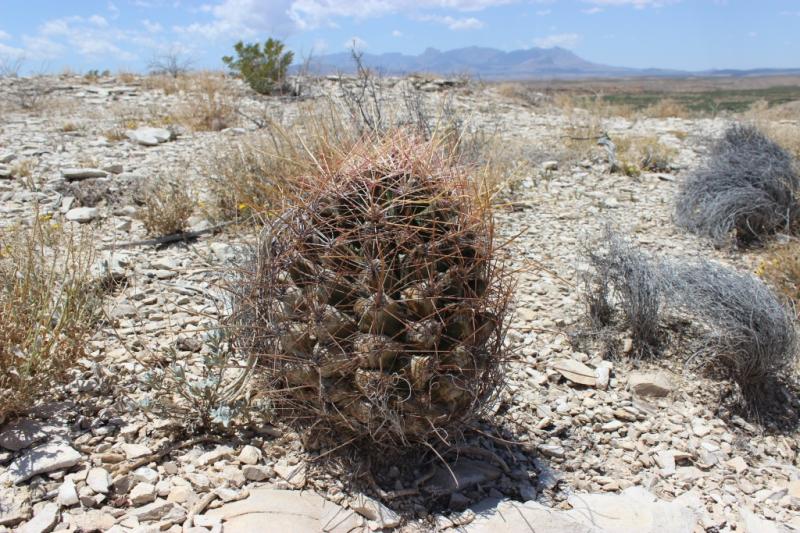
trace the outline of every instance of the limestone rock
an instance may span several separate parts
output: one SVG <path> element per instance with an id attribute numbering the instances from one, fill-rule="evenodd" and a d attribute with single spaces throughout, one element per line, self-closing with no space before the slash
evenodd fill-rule
<path id="1" fill-rule="evenodd" d="M 71 467 L 78 463 L 81 458 L 81 454 L 66 443 L 51 442 L 37 447 L 13 461 L 8 467 L 7 473 L 13 483 L 18 484 L 36 475 L 42 474 Z"/>
<path id="2" fill-rule="evenodd" d="M 259 531 L 280 533 L 288 531 L 295 533 L 317 533 L 323 529 L 321 522 L 326 505 L 331 505 L 313 491 L 296 491 L 262 488 L 252 490 L 246 499 L 226 504 L 206 512 L 207 516 L 219 518 L 223 524 L 223 530 L 227 533 L 248 533 L 254 531 Z"/>
<path id="3" fill-rule="evenodd" d="M 17 531 L 19 533 L 48 533 L 54 528 L 59 518 L 59 506 L 55 503 L 46 503 L 40 510 L 36 512 L 33 518 L 20 527 Z"/>
<path id="4" fill-rule="evenodd" d="M 91 178 L 102 178 L 108 176 L 108 172 L 100 169 L 92 168 L 64 168 L 61 172 L 66 181 L 78 181 Z"/>
<path id="5" fill-rule="evenodd" d="M 71 478 L 68 478 L 60 485 L 57 496 L 57 501 L 60 506 L 69 507 L 79 503 L 79 499 L 75 484 Z"/>
<path id="6" fill-rule="evenodd" d="M 245 445 L 237 458 L 242 464 L 251 465 L 256 465 L 260 460 L 262 455 L 260 450 L 254 446 L 250 445 Z"/>
<path id="7" fill-rule="evenodd" d="M 43 429 L 43 424 L 37 421 L 23 418 L 7 425 L 0 433 L 0 446 L 12 451 L 18 451 L 28 447 L 36 442 L 46 438 L 47 434 Z"/>
<path id="8" fill-rule="evenodd" d="M 107 470 L 101 467 L 95 467 L 90 469 L 87 475 L 86 480 L 87 485 L 96 493 L 101 494 L 108 494 L 111 481 L 111 477 Z"/>
<path id="9" fill-rule="evenodd" d="M 282 460 L 277 462 L 274 469 L 277 474 L 295 488 L 301 488 L 305 486 L 306 480 L 306 466 L 303 462 L 293 465 L 289 465 L 286 461 Z"/>
<path id="10" fill-rule="evenodd" d="M 161 143 L 169 141 L 173 138 L 173 134 L 168 130 L 163 128 L 147 127 L 141 127 L 134 130 L 128 130 L 125 135 L 132 141 L 144 146 L 155 146 Z"/>
<path id="11" fill-rule="evenodd" d="M 661 501 L 643 488 L 634 486 L 617 494 L 573 494 L 567 500 L 573 508 L 566 513 L 574 520 L 588 527 L 596 527 L 603 531 L 619 533 L 656 533 L 667 531 L 674 533 L 692 533 L 697 523 L 697 518 L 691 509 L 674 502 Z"/>
<path id="12" fill-rule="evenodd" d="M 358 494 L 355 499 L 350 502 L 350 508 L 375 524 L 379 528 L 393 528 L 399 526 L 401 521 L 399 515 L 378 501 L 363 494 Z"/>
<path id="13" fill-rule="evenodd" d="M 126 457 L 126 459 L 131 460 L 140 458 L 151 454 L 152 450 L 146 446 L 140 444 L 130 443 L 123 443 L 121 447 Z"/>
<path id="14" fill-rule="evenodd" d="M 553 368 L 570 381 L 577 384 L 594 387 L 598 381 L 594 370 L 581 362 L 571 359 L 563 359 L 555 362 Z"/>
<path id="15" fill-rule="evenodd" d="M 496 508 L 486 512 L 478 513 L 478 518 L 462 529 L 467 533 L 515 533 L 525 531 L 536 531 L 536 533 L 602 533 L 599 528 L 581 523 L 568 516 L 565 512 L 546 507 L 536 501 L 530 501 L 523 503 L 509 501 L 500 503 Z"/>
<path id="16" fill-rule="evenodd" d="M 628 387 L 630 391 L 637 395 L 645 397 L 663 397 L 668 395 L 673 389 L 673 385 L 669 376 L 663 372 L 652 373 L 638 372 L 632 372 L 628 378 Z"/>
<path id="17" fill-rule="evenodd" d="M 98 217 L 99 212 L 97 208 L 89 207 L 79 207 L 70 209 L 65 215 L 66 220 L 82 223 L 88 223 Z"/>
<path id="18" fill-rule="evenodd" d="M 142 482 L 137 484 L 130 492 L 129 497 L 134 506 L 140 506 L 155 501 L 156 497 L 156 487 L 149 483 Z"/>

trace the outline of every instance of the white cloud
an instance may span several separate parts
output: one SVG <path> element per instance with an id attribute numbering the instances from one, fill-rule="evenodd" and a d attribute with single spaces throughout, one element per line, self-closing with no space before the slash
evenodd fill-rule
<path id="1" fill-rule="evenodd" d="M 599 13 L 604 11 L 604 9 L 598 6 L 593 7 L 581 10 L 583 12 L 582 13 L 591 15 Z"/>
<path id="2" fill-rule="evenodd" d="M 659 7 L 680 2 L 682 0 L 584 0 L 584 2 L 601 6 L 607 6 L 611 7 L 618 6 L 631 6 L 637 9 L 642 9 L 650 7 Z"/>
<path id="3" fill-rule="evenodd" d="M 576 47 L 582 37 L 576 33 L 564 33 L 562 34 L 555 34 L 534 39 L 535 46 L 542 48 L 547 48 L 560 47 L 569 49 Z"/>
<path id="4" fill-rule="evenodd" d="M 91 16 L 88 20 L 94 25 L 98 27 L 107 27 L 108 25 L 108 21 L 103 17 L 99 15 L 96 14 Z"/>
<path id="5" fill-rule="evenodd" d="M 474 17 L 456 18 L 449 16 L 423 16 L 418 19 L 424 21 L 430 21 L 442 24 L 455 31 L 462 30 L 480 29 L 484 26 L 483 22 Z"/>
<path id="6" fill-rule="evenodd" d="M 46 20 L 38 28 L 36 34 L 22 36 L 25 55 L 33 59 L 50 60 L 75 54 L 94 60 L 103 59 L 110 57 L 125 61 L 134 61 L 140 58 L 133 50 L 146 54 L 157 48 L 160 44 L 151 38 L 148 31 L 115 27 L 103 16 L 95 14 L 88 17 L 72 16 Z M 151 26 L 148 30 L 154 30 Z"/>
<path id="7" fill-rule="evenodd" d="M 461 12 L 480 11 L 490 7 L 515 3 L 521 0 L 365 0 L 359 3 L 348 0 L 218 0 L 202 9 L 212 15 L 212 21 L 175 27 L 176 31 L 183 33 L 197 33 L 209 38 L 226 36 L 249 37 L 266 32 L 279 35 L 293 31 L 334 25 L 334 20 L 339 17 L 353 18 L 362 20 L 402 12 L 422 12 L 433 9 L 448 9 Z M 453 29 L 468 29 L 477 27 L 481 22 L 473 17 L 462 19 L 451 17 Z"/>
<path id="8" fill-rule="evenodd" d="M 39 60 L 47 60 L 54 59 L 64 54 L 66 50 L 63 45 L 46 37 L 37 36 L 33 37 L 29 36 L 23 36 L 24 54 L 27 58 Z"/>
<path id="9" fill-rule="evenodd" d="M 19 58 L 23 58 L 25 55 L 25 50 L 15 47 L 10 46 L 0 43 L 0 60 L 12 59 Z"/>
<path id="10" fill-rule="evenodd" d="M 550 9 L 542 9 L 544 10 L 540 10 L 536 11 L 536 15 L 539 16 L 546 16 L 552 13 L 552 10 Z"/>
<path id="11" fill-rule="evenodd" d="M 142 23 L 146 30 L 150 33 L 159 33 L 163 31 L 163 27 L 160 23 L 151 21 L 148 19 L 142 19 Z"/>
<path id="12" fill-rule="evenodd" d="M 8 33 L 2 30 L 0 30 L 0 40 L 9 40 L 11 39 L 11 35 Z"/>
<path id="13" fill-rule="evenodd" d="M 393 30 L 390 34 L 394 37 L 399 37 L 403 36 L 403 33 L 399 30 Z"/>

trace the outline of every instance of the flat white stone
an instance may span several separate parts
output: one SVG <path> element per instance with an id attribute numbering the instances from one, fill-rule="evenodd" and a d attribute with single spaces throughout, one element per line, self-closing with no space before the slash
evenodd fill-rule
<path id="1" fill-rule="evenodd" d="M 10 464 L 7 471 L 12 483 L 18 484 L 37 475 L 72 467 L 80 461 L 82 455 L 66 443 L 48 443 L 33 449 Z"/>

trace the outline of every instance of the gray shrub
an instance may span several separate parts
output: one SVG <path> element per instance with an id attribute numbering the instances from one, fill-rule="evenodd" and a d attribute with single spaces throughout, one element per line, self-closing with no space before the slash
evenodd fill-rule
<path id="1" fill-rule="evenodd" d="M 626 325 L 630 330 L 635 349 L 640 354 L 649 353 L 659 342 L 659 325 L 662 307 L 663 295 L 658 269 L 653 260 L 634 247 L 607 227 L 598 246 L 584 247 L 584 254 L 590 263 L 591 271 L 584 277 L 585 289 L 585 299 L 590 320 L 597 326 L 604 326 L 610 323 L 613 307 L 609 299 L 613 298 L 618 304 L 624 314 Z"/>
<path id="2" fill-rule="evenodd" d="M 678 225 L 721 244 L 733 235 L 742 245 L 757 241 L 770 234 L 790 226 L 798 210 L 796 195 L 800 180 L 790 154 L 753 126 L 736 124 L 727 130 L 722 139 L 715 144 L 709 158 L 703 166 L 689 175 L 682 185 L 676 201 L 675 220 Z"/>
<path id="3" fill-rule="evenodd" d="M 702 348 L 697 352 L 707 360 L 717 362 L 729 371 L 747 398 L 755 400 L 773 378 L 784 376 L 792 371 L 797 360 L 797 337 L 791 313 L 762 281 L 748 273 L 742 273 L 708 261 L 693 263 L 672 263 L 662 267 L 665 288 L 669 294 L 669 306 L 687 314 L 707 329 Z"/>

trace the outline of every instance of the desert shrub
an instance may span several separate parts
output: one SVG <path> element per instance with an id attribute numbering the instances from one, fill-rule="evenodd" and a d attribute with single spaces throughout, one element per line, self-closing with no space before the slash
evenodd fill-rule
<path id="1" fill-rule="evenodd" d="M 269 37 L 262 48 L 260 43 L 250 43 L 246 44 L 241 41 L 237 42 L 234 46 L 237 57 L 225 56 L 221 59 L 233 73 L 240 75 L 251 88 L 260 94 L 272 94 L 284 91 L 287 71 L 293 60 L 294 54 L 290 51 L 284 51 L 285 45 L 280 41 Z"/>
<path id="2" fill-rule="evenodd" d="M 140 380 L 146 394 L 138 400 L 138 407 L 148 414 L 167 419 L 177 420 L 185 430 L 191 433 L 197 432 L 222 431 L 234 425 L 242 425 L 270 416 L 270 404 L 266 399 L 251 397 L 248 385 L 252 374 L 249 368 L 243 368 L 232 348 L 225 328 L 208 331 L 198 353 L 184 349 L 179 352 L 178 348 L 193 348 L 178 340 L 175 346 L 168 347 L 158 365 L 142 362 L 146 369 Z"/>
<path id="3" fill-rule="evenodd" d="M 162 180 L 158 179 L 145 186 L 140 199 L 142 205 L 138 211 L 138 215 L 149 234 L 156 236 L 164 236 L 184 232 L 188 226 L 188 220 L 194 210 L 196 203 L 194 196 L 188 189 L 188 185 L 182 180 Z"/>
<path id="4" fill-rule="evenodd" d="M 235 119 L 235 111 L 232 98 L 227 92 L 224 79 L 209 73 L 203 73 L 192 78 L 194 82 L 187 91 L 185 97 L 186 101 L 179 106 L 176 116 L 177 121 L 182 122 L 195 131 L 219 131 L 231 126 Z"/>
<path id="5" fill-rule="evenodd" d="M 703 345 L 696 356 L 708 362 L 719 364 L 729 372 L 747 398 L 757 401 L 767 393 L 766 388 L 774 379 L 788 376 L 794 369 L 797 359 L 797 340 L 792 314 L 763 282 L 752 274 L 744 273 L 707 261 L 693 263 L 677 262 L 670 264 L 666 278 L 670 292 L 670 305 L 692 317 L 707 329 Z"/>
<path id="6" fill-rule="evenodd" d="M 590 321 L 596 328 L 611 325 L 615 304 L 621 308 L 624 316 L 624 328 L 629 329 L 636 353 L 642 355 L 652 353 L 659 343 L 660 337 L 659 327 L 664 309 L 664 294 L 658 265 L 654 261 L 607 227 L 602 234 L 601 241 L 592 245 L 585 245 L 583 254 L 591 269 L 583 275 L 584 289 L 584 299 Z"/>
<path id="7" fill-rule="evenodd" d="M 615 141 L 618 154 L 619 168 L 624 174 L 635 177 L 640 175 L 642 171 L 651 172 L 669 172 L 676 153 L 674 149 L 660 142 L 656 136 L 637 136 L 635 137 L 621 137 Z"/>
<path id="8" fill-rule="evenodd" d="M 231 319 L 238 349 L 257 361 L 262 385 L 277 413 L 294 426 L 314 429 L 314 435 L 337 444 L 359 442 L 374 450 L 388 451 L 411 444 L 453 442 L 468 422 L 478 415 L 502 380 L 501 365 L 509 282 L 495 254 L 492 216 L 486 202 L 476 197 L 466 177 L 452 166 L 436 145 L 397 133 L 378 143 L 369 140 L 358 146 L 335 167 L 323 167 L 299 182 L 298 200 L 267 223 L 250 265 L 242 271 L 234 297 L 234 314 Z"/>
<path id="9" fill-rule="evenodd" d="M 691 174 L 682 184 L 676 201 L 675 219 L 677 224 L 695 233 L 712 239 L 719 245 L 732 235 L 740 244 L 749 244 L 763 239 L 770 234 L 782 229 L 789 229 L 795 217 L 798 207 L 796 195 L 800 181 L 791 156 L 782 148 L 752 126 L 736 124 L 727 130 L 721 140 L 716 143 L 707 162 Z"/>
<path id="10" fill-rule="evenodd" d="M 154 56 L 148 65 L 148 69 L 150 74 L 158 76 L 163 75 L 169 76 L 173 78 L 177 78 L 182 75 L 187 73 L 192 64 L 192 60 L 184 55 L 176 48 L 172 48 Z"/>
<path id="11" fill-rule="evenodd" d="M 52 393 L 54 385 L 64 380 L 79 359 L 85 355 L 85 344 L 94 326 L 99 295 L 92 282 L 90 271 L 92 256 L 89 239 L 84 236 L 74 235 L 49 222 L 49 216 L 36 217 L 32 227 L 28 228 L 18 226 L 0 229 L 0 421 L 32 406 L 35 401 Z"/>

